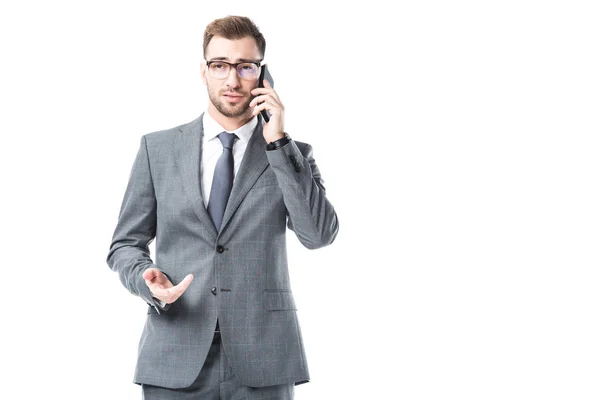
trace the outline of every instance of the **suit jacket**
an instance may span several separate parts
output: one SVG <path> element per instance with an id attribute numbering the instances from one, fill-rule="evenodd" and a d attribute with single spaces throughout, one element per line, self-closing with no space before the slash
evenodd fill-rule
<path id="1" fill-rule="evenodd" d="M 309 374 L 293 295 L 290 287 L 286 250 L 286 225 L 306 248 L 315 249 L 333 243 L 338 231 L 337 215 L 326 197 L 321 175 L 313 158 L 311 145 L 293 140 L 277 150 L 267 151 L 260 121 L 252 135 L 238 171 L 219 232 L 215 227 L 203 203 L 200 186 L 200 164 L 203 129 L 201 116 L 191 122 L 171 129 L 143 135 L 131 172 L 107 258 L 108 267 L 117 272 L 126 289 L 148 302 L 147 317 L 139 343 L 134 382 L 173 388 L 190 386 L 199 373 L 211 345 L 218 317 L 223 345 L 233 370 L 243 384 L 256 387 L 309 381 Z M 142 277 L 143 271 L 150 267 L 160 268 L 176 286 L 188 273 L 194 274 L 194 280 L 184 294 L 166 310 L 161 310 Z M 155 264 L 151 259 L 148 245 L 155 239 Z"/>

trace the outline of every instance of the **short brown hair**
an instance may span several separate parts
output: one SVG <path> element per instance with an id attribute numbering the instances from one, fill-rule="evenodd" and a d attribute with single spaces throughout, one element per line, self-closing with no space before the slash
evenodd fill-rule
<path id="1" fill-rule="evenodd" d="M 266 43 L 264 36 L 260 32 L 258 28 L 249 18 L 240 16 L 228 16 L 223 18 L 217 19 L 210 23 L 206 28 L 204 34 L 203 53 L 206 58 L 206 50 L 209 43 L 214 36 L 220 36 L 226 39 L 231 40 L 241 39 L 245 37 L 250 37 L 254 38 L 256 42 L 262 57 L 264 58 Z"/>

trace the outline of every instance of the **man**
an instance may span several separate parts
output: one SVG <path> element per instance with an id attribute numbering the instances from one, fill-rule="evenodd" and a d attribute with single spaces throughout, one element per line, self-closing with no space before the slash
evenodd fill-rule
<path id="1" fill-rule="evenodd" d="M 286 254 L 286 227 L 292 230 L 305 248 L 316 249 L 333 243 L 338 231 L 337 215 L 326 197 L 322 178 L 313 158 L 311 146 L 292 139 L 284 130 L 284 107 L 277 94 L 265 79 L 263 88 L 256 87 L 265 50 L 265 39 L 250 19 L 231 16 L 216 20 L 207 26 L 204 36 L 204 56 L 207 61 L 200 70 L 210 98 L 208 110 L 192 122 L 167 130 L 144 135 L 133 166 L 107 259 L 108 264 L 128 290 L 149 303 L 148 315 L 140 341 L 134 382 L 141 385 L 144 399 L 292 399 L 295 385 L 309 380 L 306 358 L 289 279 Z M 156 237 L 156 264 L 150 257 L 148 245 Z M 270 121 L 266 124 L 260 116 L 261 109 L 270 112 Z"/>

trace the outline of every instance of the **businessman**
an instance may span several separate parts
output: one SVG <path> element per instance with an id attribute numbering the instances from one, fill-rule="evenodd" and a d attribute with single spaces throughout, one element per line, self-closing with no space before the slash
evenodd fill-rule
<path id="1" fill-rule="evenodd" d="M 263 88 L 258 87 L 260 70 L 265 54 L 266 42 L 256 25 L 247 17 L 229 16 L 211 22 L 205 29 L 203 50 L 206 62 L 201 65 L 201 75 L 209 96 L 208 109 L 193 121 L 171 129 L 143 135 L 131 172 L 107 258 L 108 267 L 117 272 L 125 288 L 148 303 L 147 319 L 140 339 L 134 382 L 141 385 L 143 399 L 293 399 L 295 385 L 309 381 L 309 373 L 288 272 L 286 248 L 286 228 L 290 229 L 306 248 L 315 249 L 331 244 L 338 233 L 338 218 L 325 193 L 325 188 L 310 145 L 293 139 L 284 129 L 284 105 L 272 86 L 265 79 Z M 148 245 L 156 237 L 155 262 L 151 259 Z M 260 113 L 264 109 L 271 114 L 266 124 Z"/>

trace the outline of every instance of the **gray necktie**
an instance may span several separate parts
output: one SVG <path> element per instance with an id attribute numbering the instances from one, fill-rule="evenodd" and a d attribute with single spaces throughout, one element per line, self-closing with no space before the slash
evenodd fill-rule
<path id="1" fill-rule="evenodd" d="M 223 146 L 223 152 L 218 160 L 215 168 L 207 210 L 212 219 L 217 231 L 220 229 L 221 224 L 224 213 L 230 194 L 233 185 L 234 175 L 234 162 L 232 150 L 234 142 L 237 136 L 227 132 L 223 132 L 217 135 Z"/>

